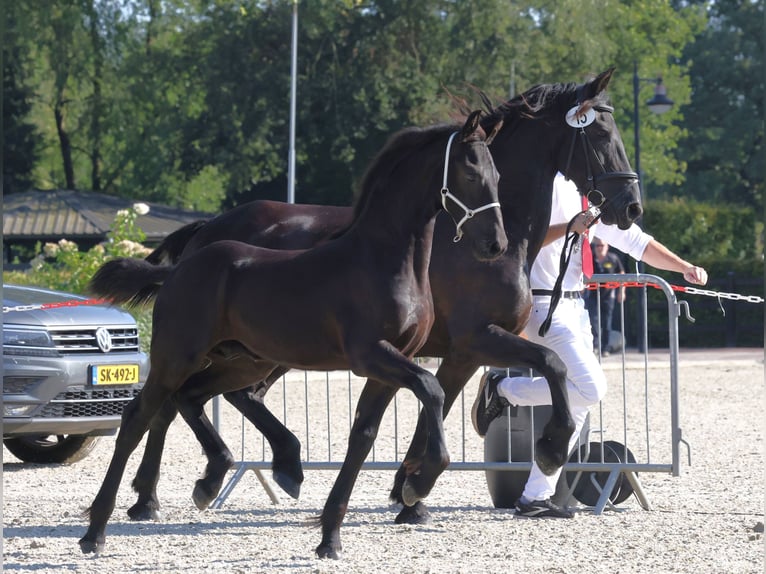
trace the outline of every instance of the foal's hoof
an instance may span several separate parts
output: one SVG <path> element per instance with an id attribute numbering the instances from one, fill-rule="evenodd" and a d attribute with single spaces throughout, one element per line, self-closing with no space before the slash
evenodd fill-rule
<path id="1" fill-rule="evenodd" d="M 195 484 L 195 489 L 194 487 L 192 498 L 195 505 L 199 510 L 206 510 L 215 498 L 217 494 L 212 492 L 205 486 L 204 482 L 200 479 Z"/>
<path id="2" fill-rule="evenodd" d="M 415 484 L 413 484 L 413 477 L 411 476 L 407 478 L 403 484 L 401 493 L 403 504 L 410 507 L 415 505 L 425 497 L 419 493 Z"/>
<path id="3" fill-rule="evenodd" d="M 283 472 L 277 471 L 273 471 L 272 476 L 277 485 L 290 496 L 295 499 L 298 499 L 300 495 L 301 483 L 295 480 L 294 478 Z"/>
<path id="4" fill-rule="evenodd" d="M 126 512 L 132 521 L 161 521 L 161 516 L 157 508 L 148 505 L 136 503 Z"/>
<path id="5" fill-rule="evenodd" d="M 321 544 L 316 548 L 316 553 L 319 558 L 328 558 L 336 560 L 340 559 L 340 552 L 335 550 L 334 548 L 329 545 Z"/>
<path id="6" fill-rule="evenodd" d="M 104 547 L 104 541 L 97 541 L 89 540 L 83 537 L 83 538 L 79 540 L 79 543 L 82 553 L 86 554 L 93 553 L 98 554 L 102 552 Z"/>
<path id="7" fill-rule="evenodd" d="M 421 501 L 412 506 L 404 506 L 395 519 L 395 524 L 400 524 L 423 525 L 431 523 L 431 516 L 426 506 Z"/>

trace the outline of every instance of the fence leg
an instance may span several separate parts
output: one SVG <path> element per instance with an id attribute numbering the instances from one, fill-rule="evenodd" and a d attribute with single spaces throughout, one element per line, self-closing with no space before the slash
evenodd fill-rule
<path id="1" fill-rule="evenodd" d="M 638 501 L 642 508 L 648 511 L 652 510 L 651 505 L 643 489 L 640 481 L 636 473 L 632 471 L 625 471 L 625 477 L 629 480 Z"/>
<path id="2" fill-rule="evenodd" d="M 614 488 L 615 485 L 621 471 L 618 469 L 613 469 L 610 473 L 605 484 L 601 489 L 601 494 L 592 512 L 596 515 L 600 515 L 608 503 L 610 503 L 609 496 Z M 598 488 L 598 484 L 595 480 L 595 475 L 593 475 L 594 483 Z"/>
<path id="3" fill-rule="evenodd" d="M 273 504 L 279 504 L 279 498 L 266 480 L 259 468 L 252 466 L 246 462 L 239 462 L 237 466 L 235 473 L 224 486 L 218 496 L 209 507 L 212 509 L 219 509 L 223 504 L 248 469 L 253 470 L 260 483 L 266 492 Z"/>

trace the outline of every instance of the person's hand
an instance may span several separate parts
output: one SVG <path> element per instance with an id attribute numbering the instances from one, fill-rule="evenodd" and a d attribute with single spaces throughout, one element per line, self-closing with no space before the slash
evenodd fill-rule
<path id="1" fill-rule="evenodd" d="M 588 227 L 593 220 L 595 216 L 589 211 L 585 211 L 575 216 L 574 220 L 570 229 L 580 235 L 587 231 Z"/>
<path id="2" fill-rule="evenodd" d="M 701 285 L 705 285 L 708 279 L 708 275 L 705 269 L 701 267 L 692 265 L 685 269 L 683 274 L 685 280 L 691 283 Z"/>

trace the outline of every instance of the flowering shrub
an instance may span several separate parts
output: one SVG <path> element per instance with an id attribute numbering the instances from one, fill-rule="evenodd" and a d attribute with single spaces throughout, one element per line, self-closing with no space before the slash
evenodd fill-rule
<path id="1" fill-rule="evenodd" d="M 121 257 L 130 257 L 143 258 L 152 251 L 140 243 L 147 237 L 136 223 L 137 216 L 148 213 L 149 207 L 144 203 L 135 203 L 132 209 L 118 210 L 107 234 L 107 240 L 87 251 L 80 251 L 76 243 L 62 238 L 56 243 L 45 243 L 42 247 L 38 247 L 38 253 L 30 262 L 30 269 L 23 271 L 4 271 L 3 278 L 5 283 L 39 286 L 61 291 L 87 295 L 86 289 L 88 283 L 97 270 L 108 260 Z M 150 339 L 151 309 L 130 310 L 138 322 L 142 348 L 146 348 Z"/>

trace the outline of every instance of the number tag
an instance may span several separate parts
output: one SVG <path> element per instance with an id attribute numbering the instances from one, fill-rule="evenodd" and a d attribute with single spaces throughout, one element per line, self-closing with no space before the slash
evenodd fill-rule
<path id="1" fill-rule="evenodd" d="M 566 115 L 566 123 L 572 127 L 577 128 L 583 128 L 593 123 L 596 118 L 596 111 L 590 108 L 588 111 L 577 116 L 577 113 L 581 106 L 575 106 L 568 111 Z"/>

